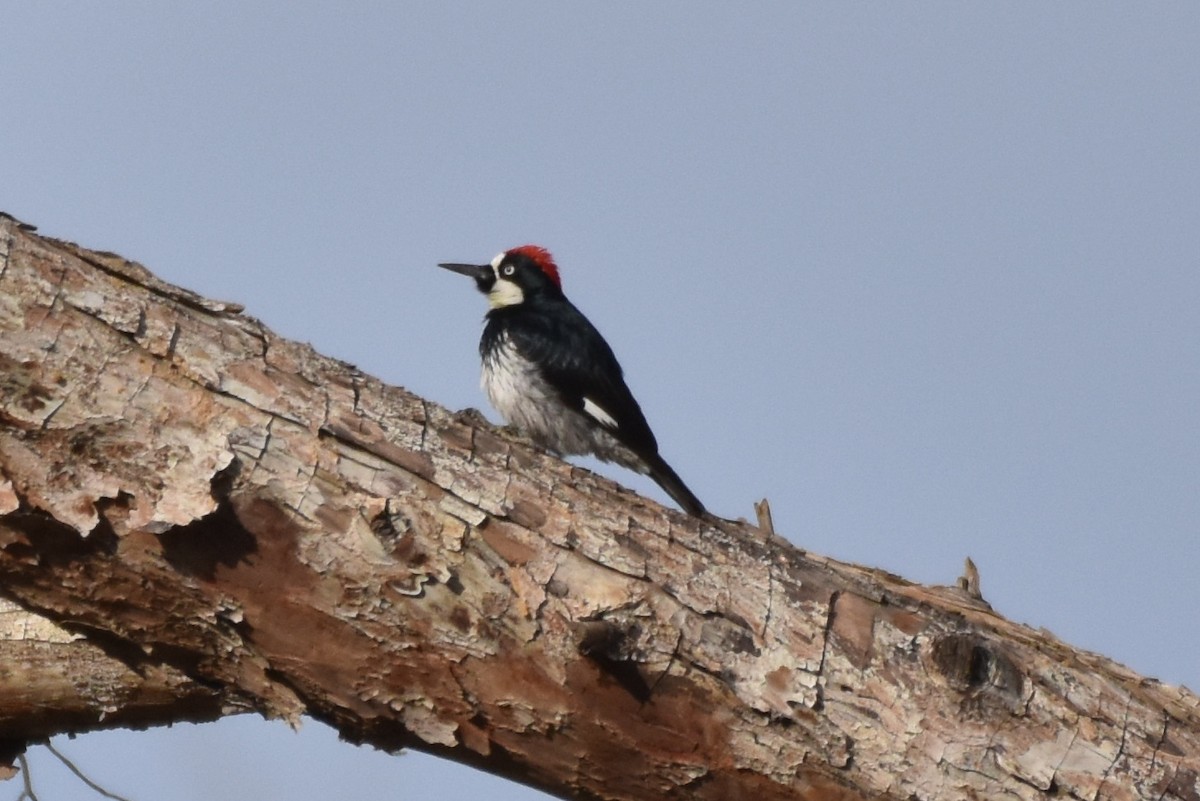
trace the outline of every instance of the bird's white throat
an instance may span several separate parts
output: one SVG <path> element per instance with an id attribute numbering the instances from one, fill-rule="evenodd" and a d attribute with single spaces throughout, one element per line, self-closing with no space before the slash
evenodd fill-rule
<path id="1" fill-rule="evenodd" d="M 524 301 L 524 295 L 522 289 L 513 281 L 497 277 L 497 278 L 487 296 L 489 305 L 493 309 L 520 304 Z"/>

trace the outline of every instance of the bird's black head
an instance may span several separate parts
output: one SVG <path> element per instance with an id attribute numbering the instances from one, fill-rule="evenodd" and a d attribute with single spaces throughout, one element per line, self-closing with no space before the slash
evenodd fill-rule
<path id="1" fill-rule="evenodd" d="M 489 265 L 474 265 L 451 263 L 441 263 L 440 267 L 474 278 L 480 291 L 488 296 L 489 305 L 494 309 L 518 305 L 533 297 L 541 296 L 562 297 L 561 283 L 556 265 L 550 253 L 543 248 L 533 245 L 525 245 L 504 252 L 496 256 Z"/>

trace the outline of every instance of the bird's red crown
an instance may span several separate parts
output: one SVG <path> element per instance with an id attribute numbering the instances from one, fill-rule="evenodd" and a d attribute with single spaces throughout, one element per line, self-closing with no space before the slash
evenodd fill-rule
<path id="1" fill-rule="evenodd" d="M 539 246 L 530 244 L 514 248 L 507 252 L 523 255 L 528 258 L 546 275 L 550 278 L 557 287 L 561 290 L 561 281 L 556 263 L 548 250 Z"/>

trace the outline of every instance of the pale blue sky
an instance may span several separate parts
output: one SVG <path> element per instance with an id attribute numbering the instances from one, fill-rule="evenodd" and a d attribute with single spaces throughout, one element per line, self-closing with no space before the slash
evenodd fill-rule
<path id="1" fill-rule="evenodd" d="M 166 279 L 246 307 L 276 330 L 449 407 L 482 406 L 475 350 L 484 303 L 468 283 L 435 268 L 437 261 L 484 261 L 507 246 L 538 241 L 557 254 L 567 292 L 611 340 L 670 462 L 714 512 L 749 517 L 753 500 L 769 496 L 779 530 L 806 548 L 932 583 L 952 583 L 967 553 L 980 565 L 985 594 L 1000 612 L 1172 683 L 1200 683 L 1200 93 L 1200 5 L 1193 3 L 820 4 L 694 3 L 337 4 L 7 3 L 0 18 L 0 208 L 59 236 L 141 260 Z M 61 745 L 106 785 L 140 800 L 409 797 L 434 787 L 446 798 L 534 799 L 538 794 L 420 756 L 394 758 L 342 744 L 311 722 L 298 737 L 281 725 L 245 720 L 212 726 L 86 736 Z M 36 751 L 44 798 L 75 797 Z M 657 487 L 617 468 L 602 471 L 660 499 Z"/>

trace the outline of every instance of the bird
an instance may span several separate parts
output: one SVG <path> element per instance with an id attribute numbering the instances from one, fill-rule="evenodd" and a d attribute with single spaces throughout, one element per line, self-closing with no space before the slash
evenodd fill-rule
<path id="1" fill-rule="evenodd" d="M 611 347 L 591 322 L 565 297 L 557 264 L 549 251 L 537 245 L 524 245 L 501 252 L 487 264 L 439 263 L 439 267 L 474 279 L 478 290 L 486 296 L 489 306 L 479 347 L 481 362 L 481 386 L 490 403 L 506 421 L 541 446 L 560 455 L 591 455 L 650 476 L 686 513 L 700 518 L 708 514 L 704 505 L 660 455 L 657 441 L 640 407 L 625 382 L 623 371 Z"/>

